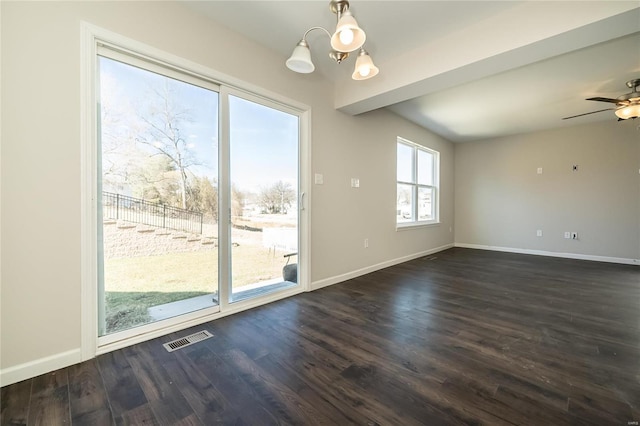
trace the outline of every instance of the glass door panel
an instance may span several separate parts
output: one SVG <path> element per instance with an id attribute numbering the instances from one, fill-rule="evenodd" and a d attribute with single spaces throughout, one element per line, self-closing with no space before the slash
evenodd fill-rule
<path id="1" fill-rule="evenodd" d="M 230 302 L 238 301 L 298 285 L 298 181 L 299 120 L 298 116 L 235 96 L 229 96 L 231 211 L 231 283 Z"/>
<path id="2" fill-rule="evenodd" d="M 136 58 L 124 61 L 112 59 L 116 55 L 98 56 L 99 78 L 99 107 L 100 117 L 98 160 L 98 202 L 99 332 L 101 336 L 217 305 L 218 299 L 218 94 L 215 90 L 187 82 L 180 77 L 170 78 L 171 72 L 153 72 L 153 63 L 147 68 Z"/>

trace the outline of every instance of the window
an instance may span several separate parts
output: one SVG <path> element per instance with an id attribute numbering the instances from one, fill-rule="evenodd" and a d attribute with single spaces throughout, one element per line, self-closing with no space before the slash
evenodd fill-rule
<path id="1" fill-rule="evenodd" d="M 399 137 L 397 144 L 397 199 L 396 220 L 398 227 L 425 224 L 438 223 L 438 192 L 439 170 L 439 152 L 415 144 Z"/>

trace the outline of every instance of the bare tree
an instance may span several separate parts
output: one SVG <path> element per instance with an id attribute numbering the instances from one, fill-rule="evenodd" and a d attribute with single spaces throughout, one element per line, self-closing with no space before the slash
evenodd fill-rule
<path id="1" fill-rule="evenodd" d="M 177 195 L 179 186 L 176 178 L 177 172 L 169 159 L 164 156 L 152 156 L 144 155 L 138 161 L 130 165 L 130 173 L 129 180 L 132 191 L 132 195 L 153 202 L 174 205 L 179 201 Z"/>
<path id="2" fill-rule="evenodd" d="M 177 89 L 169 80 L 165 80 L 162 86 L 151 89 L 152 94 L 148 109 L 141 111 L 138 115 L 139 119 L 146 125 L 144 130 L 137 137 L 138 142 L 150 148 L 155 155 L 161 155 L 167 158 L 178 174 L 179 184 L 180 203 L 183 209 L 187 209 L 188 172 L 191 167 L 200 164 L 189 150 L 188 144 L 182 133 L 183 125 L 192 121 L 188 108 L 177 103 Z"/>
<path id="3" fill-rule="evenodd" d="M 293 201 L 295 200 L 295 192 L 290 183 L 286 183 L 282 181 L 278 181 L 272 185 L 261 189 L 260 193 L 258 197 L 258 202 L 263 211 L 270 214 L 286 214 Z"/>
<path id="4" fill-rule="evenodd" d="M 124 191 L 135 179 L 137 167 L 143 159 L 145 154 L 136 149 L 135 142 L 136 136 L 142 125 L 136 120 L 131 120 L 134 111 L 118 82 L 111 75 L 101 75 L 100 114 L 100 143 L 102 151 L 102 183 L 104 188 L 109 191 L 120 192 Z"/>
<path id="5" fill-rule="evenodd" d="M 246 198 L 245 194 L 240 189 L 235 186 L 237 185 L 232 184 L 231 189 L 231 215 L 234 217 L 239 217 L 243 216 L 243 210 L 245 203 Z"/>
<path id="6" fill-rule="evenodd" d="M 189 193 L 188 208 L 191 209 L 200 211 L 215 222 L 218 220 L 218 190 L 216 180 L 211 178 L 194 176 L 189 187 Z"/>

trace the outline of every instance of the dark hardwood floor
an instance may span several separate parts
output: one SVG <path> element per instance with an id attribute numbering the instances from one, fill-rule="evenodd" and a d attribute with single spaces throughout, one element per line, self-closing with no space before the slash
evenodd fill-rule
<path id="1" fill-rule="evenodd" d="M 240 425 L 294 424 L 429 425 L 482 424 L 557 425 L 628 425 L 640 422 L 640 267 L 472 250 L 456 248 L 225 318 L 178 333 L 101 356 L 87 362 L 2 388 L 2 424 L 93 425 L 125 424 Z M 214 337 L 172 353 L 165 352 L 162 343 L 202 329 L 210 330 Z"/>

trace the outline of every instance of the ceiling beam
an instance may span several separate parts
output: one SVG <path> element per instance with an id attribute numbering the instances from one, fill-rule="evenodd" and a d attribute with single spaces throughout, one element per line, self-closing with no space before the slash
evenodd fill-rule
<path id="1" fill-rule="evenodd" d="M 348 81 L 336 84 L 335 107 L 340 111 L 354 115 L 384 107 L 526 65 L 610 40 L 640 32 L 640 9 L 637 2 L 580 2 L 580 8 L 576 9 L 575 2 L 526 2 L 467 28 L 397 57 L 392 60 L 378 64 L 381 72 L 375 79 L 358 82 Z M 629 53 L 640 56 L 638 51 Z"/>

